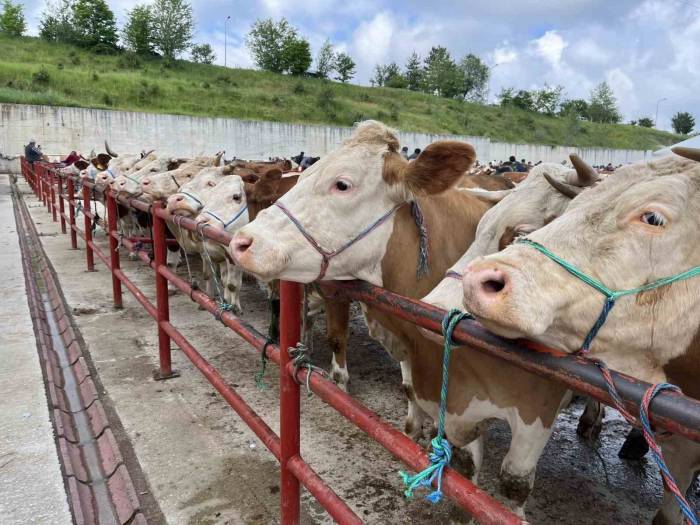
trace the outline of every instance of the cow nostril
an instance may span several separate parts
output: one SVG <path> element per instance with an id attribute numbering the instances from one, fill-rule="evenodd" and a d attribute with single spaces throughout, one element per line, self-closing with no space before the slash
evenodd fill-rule
<path id="1" fill-rule="evenodd" d="M 146 179 L 142 181 L 142 185 L 144 185 L 145 186 L 150 184 L 150 181 Z"/>
<path id="2" fill-rule="evenodd" d="M 177 196 L 175 200 L 177 202 L 181 202 L 185 199 L 181 196 Z"/>
<path id="3" fill-rule="evenodd" d="M 249 237 L 241 236 L 239 235 L 233 239 L 232 243 L 232 247 L 235 253 L 240 254 L 244 253 L 251 247 L 253 243 L 253 239 Z"/>
<path id="4" fill-rule="evenodd" d="M 483 272 L 479 281 L 479 285 L 482 292 L 489 295 L 496 295 L 503 291 L 507 283 L 505 274 L 496 268 L 491 270 L 487 270 Z"/>

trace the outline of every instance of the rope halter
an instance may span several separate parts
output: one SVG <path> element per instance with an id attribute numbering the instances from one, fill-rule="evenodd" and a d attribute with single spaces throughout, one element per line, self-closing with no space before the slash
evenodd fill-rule
<path id="1" fill-rule="evenodd" d="M 201 214 L 208 215 L 220 222 L 223 226 L 224 230 L 229 226 L 238 220 L 248 209 L 247 203 L 243 208 L 236 213 L 232 218 L 227 221 L 225 221 L 216 214 L 209 211 L 205 211 Z"/>
<path id="2" fill-rule="evenodd" d="M 316 280 L 322 280 L 326 273 L 332 258 L 340 254 L 365 237 L 383 224 L 399 209 L 404 206 L 406 202 L 397 204 L 364 229 L 358 234 L 339 248 L 334 250 L 325 250 L 305 227 L 281 201 L 277 200 L 273 205 L 281 210 L 309 243 L 322 257 L 320 269 Z M 417 273 L 419 278 L 426 274 L 428 270 L 428 235 L 424 222 L 423 215 L 417 202 L 414 201 L 412 214 L 419 229 L 419 259 Z"/>
<path id="3" fill-rule="evenodd" d="M 622 290 L 612 290 L 599 281 L 580 270 L 538 243 L 522 237 L 515 242 L 532 247 L 562 267 L 568 272 L 599 292 L 606 297 L 601 313 L 593 326 L 588 333 L 579 351 L 584 354 L 589 352 L 590 346 L 607 319 L 618 298 L 629 295 L 633 295 L 695 277 L 700 275 L 700 265 L 670 277 L 665 277 L 638 287 Z"/>

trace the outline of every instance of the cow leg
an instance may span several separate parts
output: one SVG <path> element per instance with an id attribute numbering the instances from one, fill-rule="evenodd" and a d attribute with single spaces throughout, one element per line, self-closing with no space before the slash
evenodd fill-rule
<path id="1" fill-rule="evenodd" d="M 478 484 L 478 476 L 482 465 L 484 446 L 484 439 L 482 434 L 465 446 L 457 448 L 453 451 L 453 466 L 461 473 L 469 478 L 474 484 Z"/>
<path id="2" fill-rule="evenodd" d="M 348 338 L 348 334 L 350 302 L 339 299 L 325 299 L 325 305 L 326 319 L 327 339 L 333 352 L 331 367 L 331 378 L 341 389 L 347 392 L 349 377 L 346 357 Z"/>
<path id="3" fill-rule="evenodd" d="M 270 313 L 270 320 L 268 330 L 268 336 L 271 341 L 279 341 L 279 324 L 280 308 L 279 285 L 279 281 L 275 280 L 267 284 L 268 294 L 268 301 Z"/>
<path id="4" fill-rule="evenodd" d="M 227 258 L 224 264 L 219 265 L 222 271 L 226 273 L 226 279 L 223 281 L 225 290 L 226 302 L 232 306 L 232 312 L 236 315 L 240 315 L 242 312 L 240 301 L 240 291 L 242 287 L 243 271 L 240 267 L 230 263 Z"/>
<path id="5" fill-rule="evenodd" d="M 537 463 L 552 433 L 553 425 L 545 427 L 539 418 L 527 425 L 520 417 L 516 408 L 508 419 L 512 434 L 510 448 L 503 461 L 501 467 L 499 483 L 499 492 L 511 502 L 511 506 L 518 515 L 523 516 L 525 503 L 533 487 Z"/>
<path id="6" fill-rule="evenodd" d="M 700 471 L 700 444 L 690 441 L 678 435 L 674 435 L 662 441 L 661 446 L 666 463 L 674 477 L 677 485 L 681 491 L 685 494 L 692 483 L 696 474 Z M 672 493 L 665 489 L 661 506 L 651 523 L 654 525 L 680 525 L 684 523 L 680 510 Z"/>
<path id="7" fill-rule="evenodd" d="M 411 364 L 409 359 L 405 359 L 400 362 L 402 377 L 402 388 L 407 399 L 408 409 L 404 425 L 404 432 L 416 442 L 423 436 L 423 423 L 431 417 L 421 408 L 417 402 L 412 380 Z"/>
<path id="8" fill-rule="evenodd" d="M 585 408 L 579 420 L 577 430 L 577 434 L 585 439 L 589 443 L 593 443 L 598 437 L 602 428 L 602 423 L 605 413 L 604 405 L 590 398 L 587 398 Z"/>
<path id="9" fill-rule="evenodd" d="M 177 268 L 180 263 L 181 259 L 181 253 L 179 248 L 176 250 L 172 250 L 168 249 L 167 251 L 166 260 L 167 266 L 174 270 Z"/>

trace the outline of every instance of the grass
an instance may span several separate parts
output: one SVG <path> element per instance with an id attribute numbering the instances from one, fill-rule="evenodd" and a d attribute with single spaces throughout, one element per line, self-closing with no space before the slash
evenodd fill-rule
<path id="1" fill-rule="evenodd" d="M 545 116 L 516 109 L 467 103 L 404 90 L 355 86 L 309 78 L 299 78 L 253 70 L 237 69 L 179 61 L 169 64 L 158 58 L 139 58 L 126 54 L 96 55 L 72 46 L 51 44 L 32 37 L 12 38 L 0 35 L 0 102 L 84 107 L 187 115 L 348 126 L 361 119 L 374 118 L 405 131 L 486 136 L 502 142 L 630 149 L 654 149 L 681 141 L 684 137 L 657 130 L 624 125 L 606 125 Z"/>

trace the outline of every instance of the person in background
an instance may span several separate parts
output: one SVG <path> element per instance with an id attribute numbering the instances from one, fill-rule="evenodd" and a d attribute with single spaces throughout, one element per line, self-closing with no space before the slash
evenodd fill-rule
<path id="1" fill-rule="evenodd" d="M 415 148 L 414 153 L 409 156 L 407 160 L 412 161 L 410 160 L 415 160 L 419 155 L 421 153 L 421 149 L 419 148 Z"/>
<path id="2" fill-rule="evenodd" d="M 408 148 L 407 146 L 403 146 L 400 153 L 404 159 L 408 160 L 409 157 L 408 152 Z"/>
<path id="3" fill-rule="evenodd" d="M 34 139 L 30 139 L 29 144 L 25 146 L 24 153 L 26 160 L 31 164 L 42 159 L 43 158 L 43 154 L 39 148 L 38 148 Z"/>

